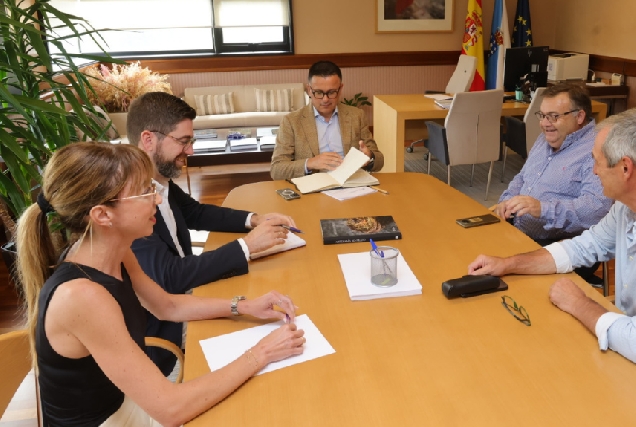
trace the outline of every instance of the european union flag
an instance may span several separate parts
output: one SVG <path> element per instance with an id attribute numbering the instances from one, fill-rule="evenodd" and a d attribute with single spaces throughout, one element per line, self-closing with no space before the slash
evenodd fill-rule
<path id="1" fill-rule="evenodd" d="M 528 47 L 533 45 L 532 40 L 531 21 L 529 4 L 528 0 L 518 0 L 513 29 L 512 40 L 512 47 Z"/>

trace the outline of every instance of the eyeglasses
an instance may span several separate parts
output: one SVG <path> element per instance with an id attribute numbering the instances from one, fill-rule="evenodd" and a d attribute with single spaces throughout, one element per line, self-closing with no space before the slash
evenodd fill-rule
<path id="1" fill-rule="evenodd" d="M 510 314 L 514 316 L 518 320 L 527 326 L 531 326 L 530 318 L 526 310 L 521 306 L 516 303 L 510 296 L 504 295 L 502 298 L 502 304 Z"/>
<path id="2" fill-rule="evenodd" d="M 196 138 L 191 138 L 185 137 L 178 139 L 171 135 L 162 133 L 163 132 L 157 131 L 151 131 L 149 132 L 157 133 L 164 136 L 164 137 L 168 137 L 170 138 L 179 144 L 182 145 L 184 151 L 191 146 L 196 142 Z M 186 142 L 182 139 L 187 138 Z"/>
<path id="3" fill-rule="evenodd" d="M 152 200 L 156 200 L 157 189 L 155 183 L 152 183 L 142 194 L 138 195 L 124 197 L 112 199 L 109 201 L 119 201 L 132 199 L 152 196 Z"/>
<path id="4" fill-rule="evenodd" d="M 321 90 L 314 90 L 310 86 L 310 89 L 314 97 L 318 99 L 323 99 L 325 95 L 326 95 L 328 99 L 335 99 L 337 96 L 339 92 L 340 88 L 336 90 L 331 90 L 327 92 L 325 92 Z"/>
<path id="5" fill-rule="evenodd" d="M 561 114 L 550 113 L 546 114 L 545 114 L 539 111 L 538 111 L 534 113 L 537 118 L 541 121 L 545 118 L 547 118 L 550 123 L 555 123 L 560 117 L 565 116 L 574 112 L 577 112 L 581 110 L 579 109 L 574 109 Z"/>

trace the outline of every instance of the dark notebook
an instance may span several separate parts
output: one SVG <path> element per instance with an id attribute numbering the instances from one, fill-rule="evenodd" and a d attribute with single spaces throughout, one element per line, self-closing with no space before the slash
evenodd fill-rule
<path id="1" fill-rule="evenodd" d="M 366 217 L 361 217 L 337 219 L 326 219 L 320 220 L 323 240 L 323 244 L 330 244 L 360 242 L 365 242 L 371 239 L 375 241 L 402 239 L 402 235 L 392 216 L 368 216 Z"/>

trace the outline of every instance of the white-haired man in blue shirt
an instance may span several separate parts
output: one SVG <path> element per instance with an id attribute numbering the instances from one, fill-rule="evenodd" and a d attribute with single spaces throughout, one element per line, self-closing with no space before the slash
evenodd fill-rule
<path id="1" fill-rule="evenodd" d="M 468 266 L 470 275 L 488 274 L 500 276 L 508 274 L 543 274 L 566 273 L 579 266 L 588 266 L 598 261 L 616 260 L 616 305 L 624 314 L 609 312 L 590 298 L 571 280 L 563 278 L 555 282 L 550 289 L 549 297 L 556 306 L 575 317 L 597 336 L 600 348 L 604 350 L 610 348 L 636 363 L 636 261 L 636 165 L 636 108 L 609 118 L 597 126 L 597 134 L 592 152 L 594 160 L 594 172 L 600 179 L 606 197 L 617 200 L 606 216 L 596 225 L 574 238 L 555 243 L 535 251 L 504 258 L 481 255 Z"/>

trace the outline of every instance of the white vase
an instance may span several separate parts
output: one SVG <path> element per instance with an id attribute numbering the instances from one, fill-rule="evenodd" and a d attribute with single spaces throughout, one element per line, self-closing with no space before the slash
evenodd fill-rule
<path id="1" fill-rule="evenodd" d="M 112 122 L 120 137 L 123 137 L 128 133 L 126 128 L 127 124 L 127 112 L 121 112 L 119 113 L 107 113 Z"/>

